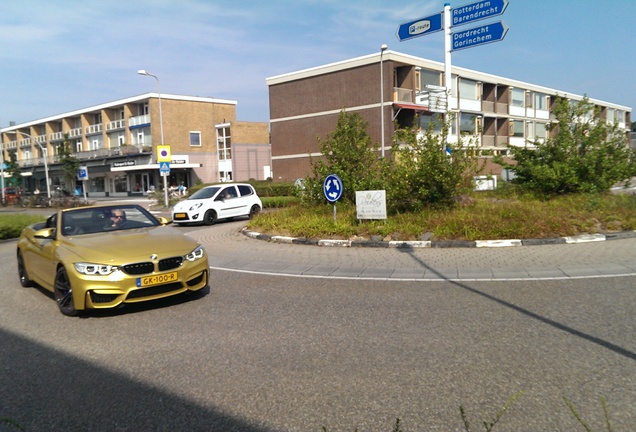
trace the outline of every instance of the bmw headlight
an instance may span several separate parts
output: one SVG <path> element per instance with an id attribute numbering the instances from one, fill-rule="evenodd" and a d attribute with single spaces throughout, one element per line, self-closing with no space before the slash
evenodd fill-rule
<path id="1" fill-rule="evenodd" d="M 202 246 L 199 246 L 191 252 L 189 254 L 185 255 L 185 259 L 192 262 L 201 259 L 204 255 L 204 250 Z"/>
<path id="2" fill-rule="evenodd" d="M 117 270 L 117 267 L 115 266 L 101 264 L 89 263 L 74 263 L 74 266 L 77 272 L 82 274 L 89 275 L 101 275 L 105 276 L 110 274 Z"/>

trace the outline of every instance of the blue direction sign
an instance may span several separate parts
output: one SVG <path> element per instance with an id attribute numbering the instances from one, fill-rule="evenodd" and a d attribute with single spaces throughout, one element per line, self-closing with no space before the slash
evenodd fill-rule
<path id="1" fill-rule="evenodd" d="M 463 31 L 452 33 L 452 51 L 455 51 L 463 49 L 503 40 L 509 28 L 501 20 L 499 22 L 491 23 L 478 27 L 473 28 Z"/>
<path id="2" fill-rule="evenodd" d="M 443 18 L 442 20 L 443 12 L 436 13 L 437 14 L 401 24 L 397 30 L 396 35 L 400 41 L 402 41 L 440 31 L 443 29 Z"/>
<path id="3" fill-rule="evenodd" d="M 455 26 L 464 24 L 483 19 L 489 18 L 503 14 L 508 4 L 508 0 L 484 0 L 451 9 L 451 26 Z"/>
<path id="4" fill-rule="evenodd" d="M 341 180 L 338 176 L 334 174 L 329 174 L 325 179 L 323 186 L 324 194 L 328 201 L 332 203 L 337 201 L 342 195 L 343 189 L 343 185 Z"/>

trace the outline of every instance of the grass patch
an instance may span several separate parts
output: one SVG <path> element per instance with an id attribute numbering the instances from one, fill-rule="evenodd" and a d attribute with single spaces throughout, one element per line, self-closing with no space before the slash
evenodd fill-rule
<path id="1" fill-rule="evenodd" d="M 548 238 L 598 233 L 605 233 L 636 229 L 636 196 L 624 194 L 612 195 L 573 195 L 544 200 L 528 196 L 500 195 L 494 192 L 475 194 L 451 209 L 427 209 L 421 212 L 390 215 L 386 220 L 357 220 L 355 205 L 336 203 L 336 221 L 331 204 L 308 206 L 296 204 L 260 214 L 248 223 L 248 227 L 255 231 L 276 235 L 312 238 L 350 239 L 361 238 L 369 239 L 379 237 L 385 240 L 419 240 L 424 237 L 431 240 L 463 240 Z"/>

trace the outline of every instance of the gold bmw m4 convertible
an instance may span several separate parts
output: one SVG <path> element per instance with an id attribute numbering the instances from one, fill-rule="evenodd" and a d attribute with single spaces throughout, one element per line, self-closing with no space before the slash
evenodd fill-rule
<path id="1" fill-rule="evenodd" d="M 156 218 L 140 205 L 108 205 L 74 208 L 59 210 L 43 222 L 24 228 L 17 243 L 17 255 L 18 271 L 21 285 L 27 287 L 36 284 L 52 292 L 61 312 L 66 315 L 75 316 L 88 309 L 114 308 L 122 304 L 153 300 L 205 288 L 208 284 L 209 267 L 207 254 L 201 245 L 168 225 L 170 221 L 164 218 Z"/>

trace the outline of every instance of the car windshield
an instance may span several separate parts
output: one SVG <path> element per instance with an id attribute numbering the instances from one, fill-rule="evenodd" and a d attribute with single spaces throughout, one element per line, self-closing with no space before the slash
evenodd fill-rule
<path id="1" fill-rule="evenodd" d="M 188 199 L 206 199 L 211 198 L 219 191 L 220 187 L 208 187 L 201 189 L 190 196 Z"/>
<path id="2" fill-rule="evenodd" d="M 62 217 L 62 235 L 73 235 L 90 234 L 121 230 L 152 227 L 161 225 L 158 219 L 153 216 L 142 207 L 135 205 L 121 205 L 123 206 L 94 207 L 96 208 L 87 207 L 75 209 L 70 209 L 63 212 Z"/>

